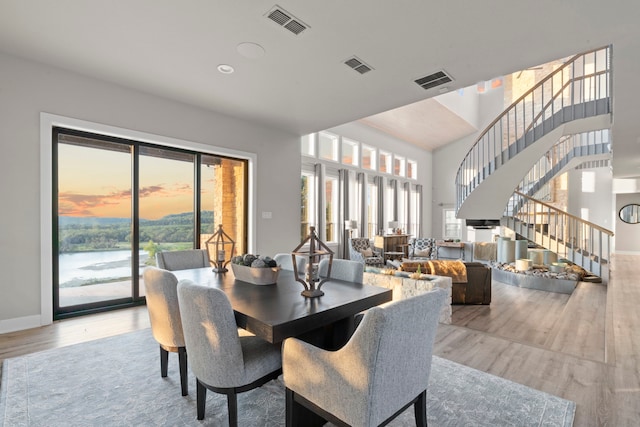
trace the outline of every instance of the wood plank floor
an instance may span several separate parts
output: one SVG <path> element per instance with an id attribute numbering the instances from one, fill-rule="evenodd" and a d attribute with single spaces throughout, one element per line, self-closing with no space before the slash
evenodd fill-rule
<path id="1" fill-rule="evenodd" d="M 468 306 L 455 306 L 451 325 L 440 325 L 434 354 L 457 362 L 573 401 L 578 404 L 574 426 L 640 426 L 640 281 L 637 277 L 637 266 L 640 261 L 640 255 L 615 255 L 612 260 L 609 286 L 581 282 L 570 298 L 563 295 L 523 289 L 494 282 L 492 303 L 490 307 Z"/>
<path id="2" fill-rule="evenodd" d="M 489 306 L 453 306 L 453 325 L 440 325 L 435 348 L 435 355 L 577 402 L 575 426 L 640 426 L 640 280 L 636 278 L 640 256 L 615 255 L 612 260 L 609 286 L 582 282 L 571 296 L 524 289 L 493 282 L 493 303 Z M 149 327 L 149 321 L 145 306 L 59 321 L 46 327 L 0 335 L 0 360 Z"/>

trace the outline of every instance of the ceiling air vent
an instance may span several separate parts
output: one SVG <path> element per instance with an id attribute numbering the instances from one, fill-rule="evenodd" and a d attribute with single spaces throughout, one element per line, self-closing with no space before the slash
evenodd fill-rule
<path id="1" fill-rule="evenodd" d="M 361 74 L 364 74 L 372 70 L 373 70 L 373 68 L 365 63 L 357 57 L 354 56 L 343 62 L 348 66 Z"/>
<path id="2" fill-rule="evenodd" d="M 453 79 L 449 76 L 443 71 L 439 71 L 432 74 L 415 80 L 416 83 L 424 89 L 426 90 L 452 81 Z"/>
<path id="3" fill-rule="evenodd" d="M 301 33 L 309 27 L 300 20 L 291 14 L 280 7 L 276 5 L 275 7 L 268 12 L 266 16 L 274 22 L 290 31 L 291 32 L 297 35 Z"/>

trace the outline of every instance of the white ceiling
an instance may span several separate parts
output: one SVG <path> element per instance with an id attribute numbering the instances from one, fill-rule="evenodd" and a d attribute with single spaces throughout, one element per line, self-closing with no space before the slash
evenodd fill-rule
<path id="1" fill-rule="evenodd" d="M 250 0 L 216 1 L 192 0 L 132 0 L 108 1 L 65 0 L 0 0 L 0 51 L 109 81 L 128 87 L 299 134 L 304 134 L 340 125 L 438 95 L 438 88 L 424 91 L 413 80 L 443 69 L 455 79 L 448 87 L 452 90 L 608 44 L 614 44 L 615 123 L 613 129 L 614 153 L 613 162 L 614 176 L 640 176 L 640 106 L 636 81 L 640 73 L 640 27 L 637 23 L 639 5 L 629 1 L 562 0 L 465 2 L 354 0 L 284 0 L 277 3 L 310 27 L 297 36 L 264 17 L 276 1 Z M 261 58 L 246 58 L 236 48 L 242 42 L 258 43 L 266 52 Z M 354 54 L 375 69 L 363 76 L 342 63 Z M 216 71 L 218 64 L 231 64 L 236 71 L 227 76 Z M 401 129 L 390 130 L 400 135 Z"/>
<path id="2" fill-rule="evenodd" d="M 477 131 L 475 127 L 433 98 L 424 100 L 358 120 L 362 123 L 427 150 L 432 151 L 446 144 L 460 139 Z"/>

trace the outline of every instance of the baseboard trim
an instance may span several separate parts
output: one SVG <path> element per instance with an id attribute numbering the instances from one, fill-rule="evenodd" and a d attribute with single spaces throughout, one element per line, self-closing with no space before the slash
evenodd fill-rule
<path id="1" fill-rule="evenodd" d="M 41 321 L 41 317 L 38 313 L 38 315 L 34 315 L 15 318 L 10 319 L 0 320 L 0 334 L 18 331 L 28 329 L 34 328 L 42 326 Z"/>

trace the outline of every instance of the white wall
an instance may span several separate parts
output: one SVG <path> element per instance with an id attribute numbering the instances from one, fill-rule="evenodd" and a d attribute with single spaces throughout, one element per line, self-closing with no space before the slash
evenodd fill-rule
<path id="1" fill-rule="evenodd" d="M 610 196 L 612 189 L 612 175 L 609 168 L 597 168 L 593 169 L 573 169 L 568 172 L 568 203 L 567 212 L 581 218 L 581 209 L 585 208 L 588 209 L 588 221 L 610 230 L 613 230 L 614 226 L 612 219 L 613 201 Z M 595 187 L 592 193 L 582 191 L 582 176 L 583 171 L 595 172 Z"/>
<path id="2" fill-rule="evenodd" d="M 329 129 L 326 131 L 346 137 L 365 144 L 391 152 L 417 162 L 417 179 L 416 183 L 423 185 L 423 218 L 421 219 L 424 236 L 431 236 L 432 214 L 430 206 L 430 200 L 432 199 L 431 188 L 432 170 L 433 166 L 432 159 L 432 153 L 419 148 L 370 127 L 357 122 L 353 122 Z"/>
<path id="3" fill-rule="evenodd" d="M 626 194 L 617 194 L 615 204 L 615 218 L 616 218 L 614 234 L 615 248 L 615 253 L 640 254 L 640 224 L 628 224 L 620 220 L 618 213 L 622 207 L 628 204 L 640 204 L 640 193 L 628 193 Z"/>
<path id="4" fill-rule="evenodd" d="M 476 128 L 478 128 L 484 124 L 480 122 L 481 114 L 480 110 L 478 106 L 481 101 L 480 97 L 485 95 L 478 94 L 477 90 L 473 86 L 459 91 L 454 91 L 438 96 L 434 99 L 462 118 Z"/>
<path id="5" fill-rule="evenodd" d="M 482 131 L 504 110 L 504 91 L 501 87 L 489 91 L 475 98 L 477 102 L 476 107 L 478 114 L 479 131 L 473 134 L 433 151 L 433 171 L 432 175 L 433 195 L 431 207 L 432 211 L 432 238 L 442 238 L 443 228 L 442 208 L 454 208 L 456 195 L 455 182 L 457 171 L 466 154 Z M 466 229 L 463 222 L 462 241 L 467 240 Z M 471 87 L 465 90 L 473 90 Z"/>
<path id="6" fill-rule="evenodd" d="M 0 269 L 3 273 L 0 285 L 0 332 L 39 325 L 41 309 L 40 244 L 40 220 L 49 222 L 49 218 L 40 218 L 41 191 L 48 192 L 49 188 L 40 189 L 40 116 L 42 112 L 203 144 L 255 153 L 257 157 L 255 211 L 272 211 L 272 219 L 264 220 L 257 214 L 254 251 L 264 254 L 271 254 L 294 247 L 298 244 L 300 155 L 300 145 L 298 136 L 146 94 L 0 53 L 0 141 L 3 153 L 0 159 L 0 198 L 3 202 L 2 220 L 0 224 Z"/>

